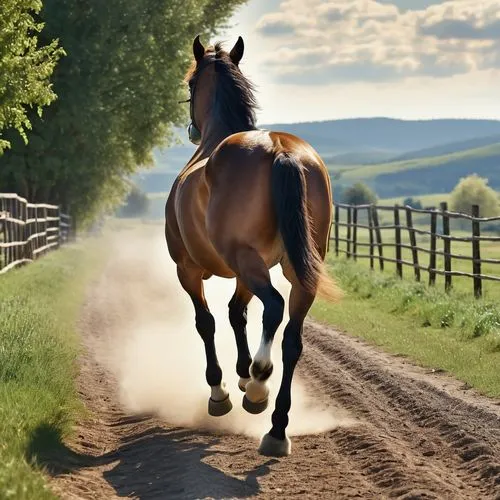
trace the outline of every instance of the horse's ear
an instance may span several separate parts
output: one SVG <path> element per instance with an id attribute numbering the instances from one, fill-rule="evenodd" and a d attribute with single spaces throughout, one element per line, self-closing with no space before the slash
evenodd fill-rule
<path id="1" fill-rule="evenodd" d="M 241 60 L 243 56 L 244 50 L 244 44 L 243 40 L 241 36 L 239 36 L 237 41 L 236 43 L 230 52 L 230 57 L 234 64 L 238 65 Z"/>
<path id="2" fill-rule="evenodd" d="M 205 53 L 205 49 L 201 42 L 200 41 L 200 35 L 197 35 L 193 42 L 193 54 L 195 58 L 196 61 L 198 62 L 204 57 Z"/>

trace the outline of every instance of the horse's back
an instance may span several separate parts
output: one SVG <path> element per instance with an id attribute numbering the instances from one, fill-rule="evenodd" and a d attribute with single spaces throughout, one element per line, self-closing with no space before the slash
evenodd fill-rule
<path id="1" fill-rule="evenodd" d="M 267 131 L 251 131 L 234 134 L 223 141 L 214 152 L 207 163 L 205 172 L 209 193 L 206 222 L 208 234 L 218 249 L 227 249 L 234 245 L 248 244 L 257 249 L 268 264 L 272 265 L 279 261 L 283 252 L 282 242 L 278 231 L 271 185 L 273 164 L 280 153 L 292 154 L 304 168 L 305 188 L 309 199 L 310 215 L 323 240 L 331 222 L 331 194 L 330 183 L 326 167 L 317 153 L 307 142 L 291 134 Z"/>

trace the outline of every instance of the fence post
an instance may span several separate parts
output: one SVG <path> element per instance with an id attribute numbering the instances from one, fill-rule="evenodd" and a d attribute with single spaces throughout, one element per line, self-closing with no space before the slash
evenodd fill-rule
<path id="1" fill-rule="evenodd" d="M 8 220 L 4 220 L 2 229 L 3 231 L 3 243 L 8 243 L 7 222 L 7 221 Z M 7 200 L 5 199 L 1 199 L 0 212 L 3 212 L 6 219 L 8 211 L 7 210 Z M 4 248 L 2 249 L 3 259 L 2 266 L 4 266 L 8 265 L 8 253 L 9 249 L 8 248 Z"/>
<path id="2" fill-rule="evenodd" d="M 394 217 L 395 233 L 395 237 L 396 267 L 398 276 L 402 279 L 403 273 L 402 257 L 401 238 L 400 218 L 399 211 L 399 206 L 396 204 L 394 208 Z"/>
<path id="3" fill-rule="evenodd" d="M 19 229 L 19 225 L 16 220 L 19 220 L 19 212 L 18 199 L 13 197 L 11 204 L 11 216 L 14 221 L 12 223 L 12 231 L 11 235 L 15 244 L 13 247 L 12 261 L 17 261 L 19 258 L 20 248 L 18 244 L 20 240 Z"/>
<path id="4" fill-rule="evenodd" d="M 370 205 L 367 210 L 368 214 L 369 232 L 369 241 L 370 247 L 369 245 L 370 265 L 370 269 L 373 270 L 374 268 L 374 246 L 373 223 L 371 207 Z"/>
<path id="5" fill-rule="evenodd" d="M 351 217 L 352 213 L 351 208 L 351 206 L 347 206 L 347 233 L 346 240 L 347 240 L 346 244 L 347 246 L 346 251 L 347 249 L 346 253 L 348 260 L 351 256 L 351 222 L 352 224 Z"/>
<path id="6" fill-rule="evenodd" d="M 418 283 L 421 277 L 420 272 L 418 256 L 418 252 L 415 232 L 413 227 L 412 216 L 412 211 L 411 207 L 406 207 L 406 217 L 409 234 L 413 262 L 415 278 Z"/>
<path id="7" fill-rule="evenodd" d="M 353 208 L 353 230 L 352 234 L 353 248 L 353 257 L 356 262 L 357 258 L 357 231 L 358 213 L 358 209 L 355 205 Z"/>
<path id="8" fill-rule="evenodd" d="M 383 249 L 382 242 L 382 238 L 380 229 L 377 209 L 376 205 L 372 205 L 371 207 L 374 226 L 375 228 L 375 233 L 377 242 L 379 257 L 379 261 L 380 269 L 384 271 Z"/>
<path id="9" fill-rule="evenodd" d="M 339 252 L 339 210 L 340 210 L 339 206 L 335 204 L 334 207 L 334 227 L 335 249 L 335 253 L 338 258 Z"/>
<path id="10" fill-rule="evenodd" d="M 480 246 L 480 221 L 472 219 L 472 248 L 474 283 L 474 294 L 476 298 L 480 298 L 482 295 L 481 265 Z M 472 205 L 472 217 L 476 218 L 480 218 L 480 210 L 478 205 Z"/>
<path id="11" fill-rule="evenodd" d="M 437 214 L 434 210 L 432 213 L 431 211 L 430 244 L 429 271 L 429 286 L 434 286 L 436 277 L 436 245 L 437 219 Z"/>
<path id="12" fill-rule="evenodd" d="M 440 207 L 441 207 L 443 222 L 444 257 L 445 273 L 445 291 L 448 292 L 451 290 L 452 281 L 451 270 L 451 251 L 450 228 L 450 220 L 447 214 L 448 206 L 446 202 L 441 202 Z"/>

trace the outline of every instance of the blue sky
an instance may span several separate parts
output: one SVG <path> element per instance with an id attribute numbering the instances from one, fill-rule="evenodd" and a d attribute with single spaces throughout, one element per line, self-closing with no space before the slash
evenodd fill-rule
<path id="1" fill-rule="evenodd" d="M 251 0 L 231 18 L 231 28 L 220 36 L 229 48 L 241 34 L 247 46 L 241 68 L 257 85 L 259 102 L 262 109 L 259 113 L 259 123 L 303 121 L 365 116 L 389 116 L 409 119 L 451 117 L 500 118 L 500 0 Z"/>

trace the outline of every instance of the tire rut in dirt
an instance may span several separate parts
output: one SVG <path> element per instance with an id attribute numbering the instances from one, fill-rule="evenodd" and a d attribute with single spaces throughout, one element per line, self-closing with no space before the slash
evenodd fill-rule
<path id="1" fill-rule="evenodd" d="M 428 382 L 386 366 L 358 348 L 354 341 L 310 321 L 304 330 L 305 348 L 301 375 L 319 384 L 319 388 L 352 412 L 362 423 L 355 432 L 353 428 L 333 430 L 333 446 L 339 447 L 370 474 L 376 484 L 391 489 L 391 495 L 410 496 L 417 493 L 442 498 L 497 498 L 500 486 L 500 420 L 497 414 L 451 396 Z M 392 484 L 384 482 L 386 476 L 395 480 Z M 352 452 L 360 446 L 363 452 Z M 375 465 L 369 466 L 369 456 Z M 411 491 L 404 491 L 411 484 Z M 404 485 L 398 492 L 399 484 Z M 378 465 L 384 465 L 380 471 Z"/>

